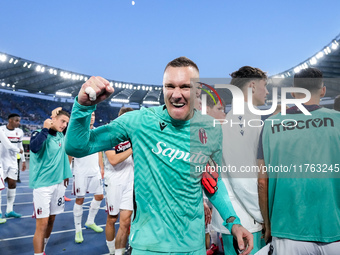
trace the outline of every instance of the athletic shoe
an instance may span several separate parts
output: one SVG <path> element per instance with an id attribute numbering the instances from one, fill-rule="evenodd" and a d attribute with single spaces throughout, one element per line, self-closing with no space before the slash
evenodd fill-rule
<path id="1" fill-rule="evenodd" d="M 206 252 L 207 255 L 212 255 L 217 254 L 218 250 L 219 252 L 219 247 L 214 244 L 211 245 L 211 246 Z"/>
<path id="2" fill-rule="evenodd" d="M 75 243 L 82 243 L 84 240 L 82 235 L 82 231 L 78 231 L 80 232 L 76 232 L 75 239 Z"/>
<path id="3" fill-rule="evenodd" d="M 5 217 L 9 218 L 12 217 L 17 218 L 21 218 L 22 215 L 18 213 L 14 212 L 16 211 L 12 211 L 8 213 L 5 213 Z"/>
<path id="4" fill-rule="evenodd" d="M 6 219 L 2 219 L 2 213 L 0 213 L 0 224 L 6 223 L 7 220 Z"/>
<path id="5" fill-rule="evenodd" d="M 99 233 L 103 232 L 103 228 L 102 228 L 98 226 L 94 223 L 90 225 L 86 223 L 85 224 L 85 228 L 89 228 L 93 230 L 98 233 Z"/>
<path id="6" fill-rule="evenodd" d="M 72 200 L 71 199 L 65 196 L 64 195 L 64 200 L 68 202 Z"/>

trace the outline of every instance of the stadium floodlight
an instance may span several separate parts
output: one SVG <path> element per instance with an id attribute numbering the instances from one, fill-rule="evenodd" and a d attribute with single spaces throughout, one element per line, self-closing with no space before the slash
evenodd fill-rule
<path id="1" fill-rule="evenodd" d="M 17 58 L 14 62 L 14 65 L 18 63 L 18 59 Z"/>
<path id="2" fill-rule="evenodd" d="M 336 50 L 338 46 L 338 44 L 335 40 L 332 44 L 331 48 L 334 50 Z"/>
<path id="3" fill-rule="evenodd" d="M 32 64 L 30 63 L 27 67 L 27 68 L 31 68 Z"/>
<path id="4" fill-rule="evenodd" d="M 53 73 L 55 75 L 57 75 L 57 70 L 54 70 Z"/>
<path id="5" fill-rule="evenodd" d="M 138 85 L 137 90 L 140 90 L 140 85 Z"/>
<path id="6" fill-rule="evenodd" d="M 36 71 L 39 71 L 37 72 L 41 71 L 41 66 L 39 64 L 36 68 Z"/>
<path id="7" fill-rule="evenodd" d="M 127 99 L 120 99 L 115 98 L 111 99 L 112 102 L 123 103 L 129 103 L 129 100 Z"/>
<path id="8" fill-rule="evenodd" d="M 295 67 L 294 70 L 295 74 L 296 73 L 300 72 L 300 67 Z"/>
<path id="9" fill-rule="evenodd" d="M 41 72 L 44 72 L 45 71 L 45 67 L 42 67 L 41 70 Z"/>
<path id="10" fill-rule="evenodd" d="M 314 57 L 313 56 L 310 60 L 310 64 L 313 65 L 315 65 L 317 63 L 317 59 Z"/>
<path id="11" fill-rule="evenodd" d="M 58 91 L 57 93 L 56 91 L 56 96 L 67 97 L 72 97 L 72 94 L 70 93 L 62 92 Z"/>
<path id="12" fill-rule="evenodd" d="M 12 88 L 15 88 L 15 85 L 12 85 Z"/>
<path id="13" fill-rule="evenodd" d="M 1 84 L 1 86 L 5 87 L 3 86 L 7 85 L 3 82 Z"/>
<path id="14" fill-rule="evenodd" d="M 316 58 L 319 59 L 323 57 L 324 55 L 325 54 L 321 51 L 316 54 Z"/>
<path id="15" fill-rule="evenodd" d="M 157 101 L 143 101 L 143 104 L 154 105 L 159 105 L 161 104 Z"/>
<path id="16" fill-rule="evenodd" d="M 12 57 L 9 61 L 9 63 L 12 63 L 14 60 Z"/>
<path id="17" fill-rule="evenodd" d="M 329 47 L 327 47 L 324 49 L 324 52 L 327 56 L 330 52 L 331 54 L 331 51 Z"/>
<path id="18" fill-rule="evenodd" d="M 0 61 L 5 62 L 7 60 L 7 56 L 4 54 L 0 54 Z"/>
<path id="19" fill-rule="evenodd" d="M 23 65 L 23 67 L 26 67 L 28 63 L 26 61 Z"/>

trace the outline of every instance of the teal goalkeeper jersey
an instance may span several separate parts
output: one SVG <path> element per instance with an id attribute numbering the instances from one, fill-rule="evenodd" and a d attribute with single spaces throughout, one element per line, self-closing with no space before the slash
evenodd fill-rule
<path id="1" fill-rule="evenodd" d="M 124 141 L 130 140 L 132 144 L 135 167 L 134 189 L 137 206 L 136 217 L 131 226 L 130 241 L 132 247 L 136 249 L 163 252 L 189 252 L 201 249 L 204 245 L 204 237 L 205 231 L 201 179 L 201 170 L 211 157 L 219 164 L 221 164 L 221 127 L 213 127 L 213 119 L 209 117 L 207 122 L 205 117 L 196 111 L 191 121 L 176 121 L 169 116 L 165 106 L 146 108 L 126 113 L 107 125 L 92 130 L 88 129 L 91 113 L 95 110 L 95 106 L 82 106 L 75 102 L 73 108 L 66 138 L 66 150 L 69 155 L 79 157 L 99 151 L 107 150 Z M 220 212 L 224 220 L 232 216 L 236 217 L 224 185 L 220 185 L 218 190 L 210 199 Z"/>
<path id="2" fill-rule="evenodd" d="M 340 138 L 340 113 L 329 109 L 321 108 L 310 112 L 313 115 L 305 115 L 301 113 L 283 115 L 279 114 L 269 118 L 275 122 L 266 121 L 263 132 L 263 141 L 264 158 L 268 171 L 269 180 L 268 187 L 269 215 L 271 222 L 271 230 L 272 236 L 304 241 L 325 242 L 332 242 L 340 240 Z M 284 125 L 279 124 L 285 119 Z"/>
<path id="3" fill-rule="evenodd" d="M 30 157 L 29 186 L 34 189 L 42 187 L 46 187 L 61 183 L 64 179 L 72 177 L 72 173 L 70 169 L 70 164 L 67 156 L 65 152 L 65 139 L 63 133 L 57 131 L 55 136 L 48 133 L 46 140 L 42 144 L 41 149 L 35 153 L 30 150 Z M 37 135 L 42 130 L 38 130 L 39 131 L 32 134 Z"/>

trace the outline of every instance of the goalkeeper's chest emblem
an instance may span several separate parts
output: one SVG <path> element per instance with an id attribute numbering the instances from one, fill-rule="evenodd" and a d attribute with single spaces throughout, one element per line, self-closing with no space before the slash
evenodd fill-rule
<path id="1" fill-rule="evenodd" d="M 207 142 L 208 137 L 207 136 L 206 130 L 204 128 L 200 128 L 199 131 L 199 137 L 200 141 L 202 144 L 206 144 Z"/>

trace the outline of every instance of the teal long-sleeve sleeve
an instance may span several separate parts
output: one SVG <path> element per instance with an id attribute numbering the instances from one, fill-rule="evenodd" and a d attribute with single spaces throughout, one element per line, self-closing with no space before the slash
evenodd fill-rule
<path id="1" fill-rule="evenodd" d="M 221 178 L 219 178 L 217 183 L 218 189 L 214 194 L 209 194 L 211 193 L 206 192 L 206 195 L 210 201 L 218 211 L 222 218 L 224 223 L 223 224 L 230 232 L 231 234 L 231 231 L 233 224 L 240 224 L 240 220 L 237 215 L 233 207 L 229 197 L 228 192 Z M 235 219 L 233 222 L 227 223 L 227 220 L 231 217 L 235 217 Z"/>
<path id="2" fill-rule="evenodd" d="M 66 142 L 65 149 L 67 154 L 71 156 L 78 157 L 82 157 L 101 151 L 107 150 L 118 144 L 123 141 L 128 140 L 126 132 L 123 125 L 118 121 L 114 121 L 107 125 L 102 126 L 95 129 L 90 129 L 90 124 L 91 116 L 92 112 L 96 110 L 96 106 L 83 106 L 78 103 L 76 98 L 74 103 L 68 128 L 66 135 Z"/>

